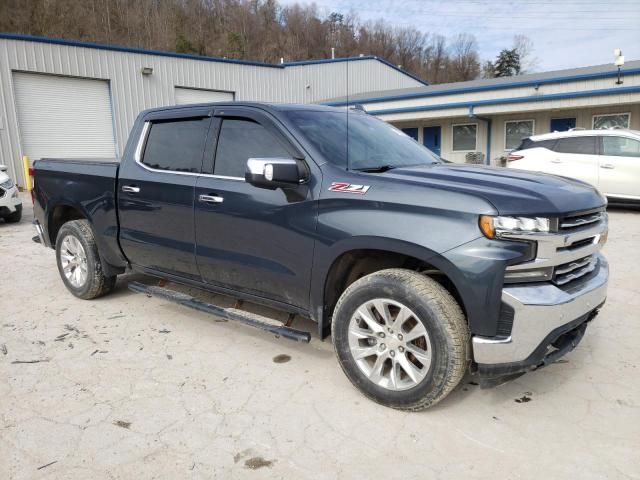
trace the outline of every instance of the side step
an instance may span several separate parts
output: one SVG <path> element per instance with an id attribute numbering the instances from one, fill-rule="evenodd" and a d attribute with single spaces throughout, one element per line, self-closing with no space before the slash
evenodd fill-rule
<path id="1" fill-rule="evenodd" d="M 162 298 L 187 307 L 232 321 L 236 321 L 274 334 L 289 339 L 306 343 L 309 343 L 311 339 L 310 333 L 298 330 L 282 325 L 274 324 L 274 320 L 270 319 L 266 317 L 234 308 L 224 308 L 198 300 L 188 295 L 164 287 L 146 285 L 139 282 L 129 282 L 128 287 L 132 291 Z"/>

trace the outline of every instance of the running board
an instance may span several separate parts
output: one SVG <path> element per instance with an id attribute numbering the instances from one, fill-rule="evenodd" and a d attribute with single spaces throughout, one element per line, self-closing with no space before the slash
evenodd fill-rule
<path id="1" fill-rule="evenodd" d="M 164 287 L 146 285 L 139 282 L 129 282 L 128 287 L 132 291 L 162 298 L 193 309 L 220 317 L 226 320 L 234 321 L 263 330 L 288 339 L 302 342 L 309 343 L 311 339 L 310 333 L 298 330 L 282 325 L 273 324 L 273 319 L 234 308 L 224 308 L 198 300 L 191 296 Z"/>

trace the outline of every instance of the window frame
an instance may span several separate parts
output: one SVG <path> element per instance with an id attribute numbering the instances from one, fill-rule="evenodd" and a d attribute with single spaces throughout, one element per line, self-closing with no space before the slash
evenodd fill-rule
<path id="1" fill-rule="evenodd" d="M 290 138 L 277 126 L 273 119 L 264 112 L 246 107 L 220 107 L 215 109 L 213 115 L 215 123 L 212 124 L 212 135 L 209 135 L 216 141 L 212 141 L 211 150 L 207 150 L 203 162 L 202 175 L 209 177 L 225 180 L 246 182 L 245 177 L 240 177 L 220 175 L 215 174 L 215 166 L 218 147 L 222 124 L 225 118 L 253 121 L 264 128 L 278 139 L 284 148 L 289 154 L 292 159 L 302 160 L 307 164 L 306 158 L 294 144 Z"/>
<path id="2" fill-rule="evenodd" d="M 509 152 L 517 150 L 523 139 L 530 137 L 535 135 L 535 119 L 515 119 L 511 120 L 504 120 L 504 126 L 503 130 L 504 150 L 505 152 Z M 520 139 L 520 143 L 514 148 L 507 148 L 507 124 L 512 123 L 521 123 L 523 122 L 531 122 L 532 125 L 531 134 L 526 137 Z"/>
<path id="3" fill-rule="evenodd" d="M 591 126 L 592 130 L 596 130 L 595 125 L 595 118 L 598 117 L 603 117 L 622 116 L 626 115 L 628 120 L 627 123 L 627 127 L 625 128 L 629 129 L 631 124 L 631 112 L 619 112 L 621 113 L 616 113 L 596 114 L 592 115 L 592 119 Z M 609 130 L 607 129 L 597 129 L 600 130 Z"/>
<path id="4" fill-rule="evenodd" d="M 457 123 L 451 125 L 451 151 L 455 153 L 462 153 L 477 152 L 478 142 L 478 122 L 468 122 L 466 123 Z M 468 126 L 472 126 L 472 125 L 476 127 L 476 132 L 474 140 L 474 148 L 470 150 L 467 149 L 463 150 L 456 150 L 454 147 L 454 128 L 457 127 Z"/>

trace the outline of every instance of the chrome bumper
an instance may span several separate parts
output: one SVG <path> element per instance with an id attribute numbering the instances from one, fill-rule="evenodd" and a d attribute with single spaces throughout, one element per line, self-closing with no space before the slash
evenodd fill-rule
<path id="1" fill-rule="evenodd" d="M 37 233 L 39 240 L 38 244 L 39 243 L 44 246 L 48 246 L 48 244 L 45 239 L 44 231 L 41 225 L 38 220 L 34 220 L 33 223 L 35 229 Z"/>
<path id="2" fill-rule="evenodd" d="M 523 362 L 529 357 L 551 332 L 589 313 L 603 303 L 606 299 L 609 270 L 607 261 L 601 254 L 597 254 L 598 262 L 598 271 L 593 277 L 572 287 L 563 290 L 550 283 L 536 285 L 505 287 L 502 292 L 502 301 L 514 308 L 514 319 L 511 334 L 508 338 L 493 338 L 474 336 L 472 340 L 474 359 L 476 363 L 490 365 Z"/>

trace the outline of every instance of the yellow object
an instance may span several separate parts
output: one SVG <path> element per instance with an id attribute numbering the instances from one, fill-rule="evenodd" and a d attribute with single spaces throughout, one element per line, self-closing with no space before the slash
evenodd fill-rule
<path id="1" fill-rule="evenodd" d="M 33 187 L 32 183 L 32 179 L 29 173 L 30 169 L 30 164 L 28 156 L 22 156 L 24 173 L 25 181 L 25 188 L 27 191 L 31 191 Z"/>

